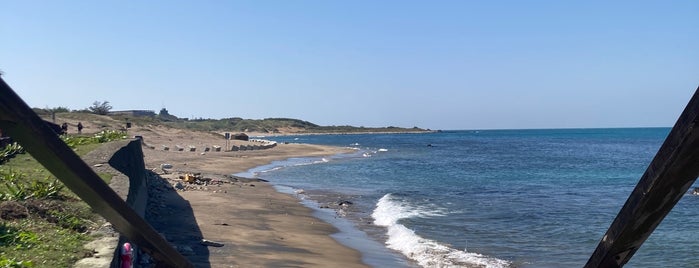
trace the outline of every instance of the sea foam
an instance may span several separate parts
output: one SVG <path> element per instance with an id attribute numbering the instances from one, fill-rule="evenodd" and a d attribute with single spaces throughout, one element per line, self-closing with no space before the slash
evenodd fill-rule
<path id="1" fill-rule="evenodd" d="M 409 258 L 415 261 L 422 267 L 489 267 L 493 268 L 506 267 L 510 267 L 510 262 L 476 253 L 469 252 L 452 248 L 448 246 L 432 240 L 423 238 L 418 235 L 412 230 L 399 223 L 399 220 L 408 218 L 421 217 L 436 217 L 445 215 L 442 211 L 433 208 L 412 206 L 404 202 L 397 200 L 390 194 L 386 194 L 377 202 L 377 206 L 371 216 L 375 219 L 374 224 L 388 228 L 387 229 L 388 240 L 386 242 L 387 247 L 400 252 Z"/>

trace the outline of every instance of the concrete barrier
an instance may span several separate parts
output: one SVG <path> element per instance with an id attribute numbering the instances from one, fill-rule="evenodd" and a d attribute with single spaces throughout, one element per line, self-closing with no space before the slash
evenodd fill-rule
<path id="1" fill-rule="evenodd" d="M 145 164 L 143 160 L 143 153 L 140 140 L 129 140 L 108 143 L 89 153 L 83 157 L 84 161 L 99 173 L 108 173 L 113 175 L 109 185 L 139 216 L 144 217 L 148 201 L 148 187 L 146 177 Z M 105 267 L 119 267 L 120 258 L 120 252 L 119 245 L 126 243 L 126 238 L 116 233 L 118 239 L 113 238 L 111 235 L 106 235 L 88 244 L 98 252 L 94 256 L 82 259 L 77 262 L 74 267 Z M 138 258 L 138 250 L 134 250 L 134 259 Z M 109 165 L 96 165 L 102 164 L 107 161 Z"/>

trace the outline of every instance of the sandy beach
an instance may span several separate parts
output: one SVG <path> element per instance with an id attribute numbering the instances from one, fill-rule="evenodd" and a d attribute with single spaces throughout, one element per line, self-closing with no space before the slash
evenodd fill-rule
<path id="1" fill-rule="evenodd" d="M 260 181 L 240 179 L 231 181 L 226 175 L 246 171 L 251 168 L 294 157 L 315 156 L 327 156 L 350 151 L 350 149 L 304 144 L 282 144 L 270 149 L 250 151 L 204 151 L 204 147 L 225 146 L 225 140 L 215 133 L 196 132 L 152 126 L 136 127 L 129 130 L 129 135 L 142 136 L 145 144 L 143 148 L 146 167 L 152 171 L 153 180 L 162 186 L 153 188 L 147 216 L 154 226 L 159 231 L 198 267 L 366 267 L 357 251 L 342 245 L 328 235 L 338 232 L 333 226 L 312 216 L 312 210 L 304 206 L 293 196 L 277 192 L 270 184 Z M 201 173 L 201 177 L 224 182 L 205 185 L 186 185 L 186 190 L 174 190 L 171 185 L 176 184 L 181 176 L 188 173 Z M 203 239 L 210 240 L 224 245 L 220 247 L 198 243 Z M 177 146 L 188 148 L 193 145 L 196 151 L 182 151 L 172 150 Z M 162 170 L 161 164 L 172 165 L 172 169 Z M 167 152 L 163 146 L 171 148 Z M 239 144 L 247 142 L 234 141 Z"/>

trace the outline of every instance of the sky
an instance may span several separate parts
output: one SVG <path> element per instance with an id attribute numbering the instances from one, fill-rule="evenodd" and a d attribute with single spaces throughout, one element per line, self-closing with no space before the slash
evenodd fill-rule
<path id="1" fill-rule="evenodd" d="M 115 110 L 166 110 L 177 117 L 214 119 L 236 117 L 255 119 L 278 117 L 302 119 L 321 125 L 388 126 L 452 129 L 591 128 L 602 127 L 672 127 L 699 84 L 699 1 L 384 1 L 300 1 L 40 1 L 0 0 L 0 67 L 4 79 L 29 106 L 41 108 L 66 107 L 73 110 L 85 109 L 97 101 L 108 101 Z"/>

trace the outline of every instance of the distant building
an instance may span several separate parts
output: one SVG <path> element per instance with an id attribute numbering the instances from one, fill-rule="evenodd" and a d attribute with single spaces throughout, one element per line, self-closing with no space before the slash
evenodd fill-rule
<path id="1" fill-rule="evenodd" d="M 156 113 L 152 110 L 126 110 L 122 111 L 111 111 L 107 114 L 112 115 L 122 115 L 136 117 L 152 117 L 156 116 Z"/>
<path id="2" fill-rule="evenodd" d="M 238 140 L 248 141 L 249 139 L 248 135 L 247 135 L 244 133 L 240 133 L 235 135 L 234 134 L 233 139 Z"/>

